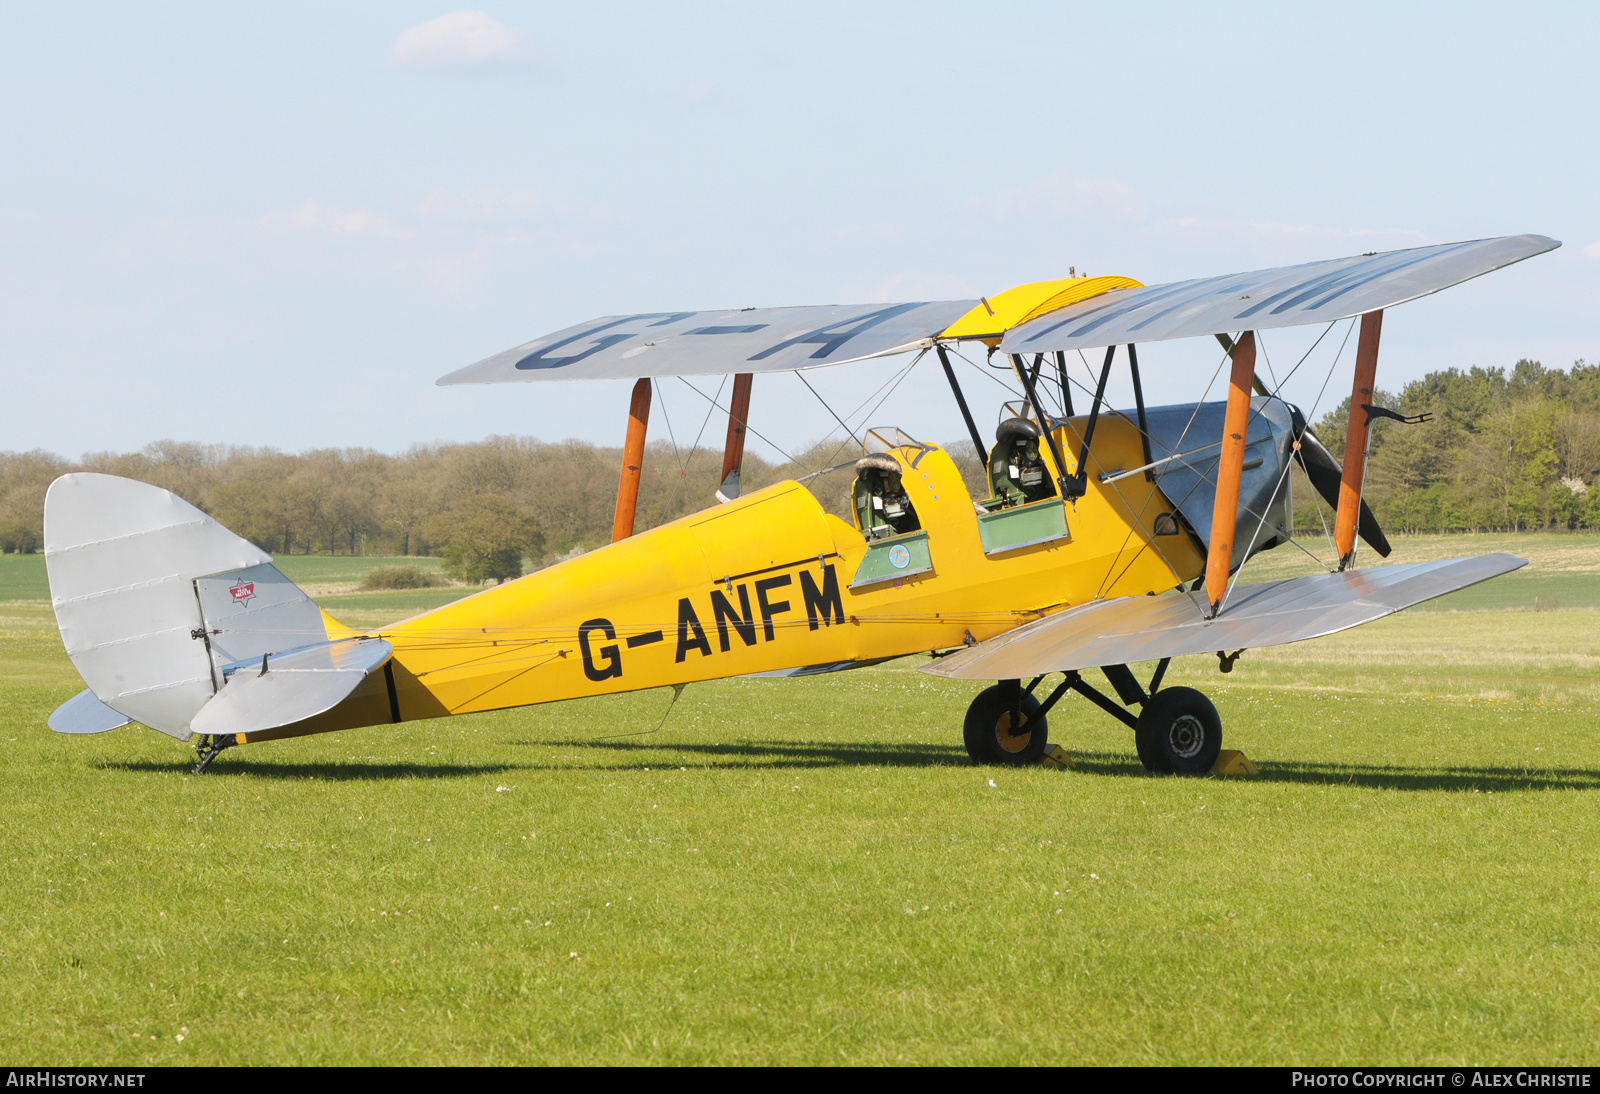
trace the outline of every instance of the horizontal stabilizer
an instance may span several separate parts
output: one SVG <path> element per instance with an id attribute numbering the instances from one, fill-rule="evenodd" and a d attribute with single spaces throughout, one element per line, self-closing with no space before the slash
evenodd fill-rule
<path id="1" fill-rule="evenodd" d="M 219 735 L 256 732 L 291 724 L 327 711 L 349 696 L 369 673 L 385 664 L 393 651 L 389 643 L 380 639 L 353 639 L 265 657 L 264 662 L 240 667 L 230 674 L 225 685 L 195 716 L 189 726 L 194 733 Z"/>
<path id="2" fill-rule="evenodd" d="M 93 691 L 85 690 L 57 708 L 48 719 L 49 728 L 58 733 L 71 734 L 95 734 L 105 732 L 130 723 L 130 719 L 107 706 L 94 696 Z"/>
<path id="3" fill-rule="evenodd" d="M 1467 558 L 1388 566 L 1314 575 L 1234 588 L 1216 619 L 1207 619 L 1204 593 L 1180 591 L 1158 595 L 1096 601 L 1037 621 L 928 665 L 921 671 L 957 679 L 1023 679 L 1050 672 L 1141 662 L 1190 654 L 1278 645 L 1336 633 L 1525 566 L 1528 560 L 1500 552 Z"/>

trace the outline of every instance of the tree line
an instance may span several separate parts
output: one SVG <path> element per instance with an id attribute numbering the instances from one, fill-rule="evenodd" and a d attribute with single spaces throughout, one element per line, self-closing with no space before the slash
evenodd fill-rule
<path id="1" fill-rule="evenodd" d="M 170 490 L 273 554 L 443 555 L 455 575 L 472 581 L 516 575 L 524 558 L 538 566 L 594 548 L 611 539 L 622 449 L 574 441 L 547 443 L 530 438 L 493 436 L 481 442 L 420 445 L 396 456 L 365 449 L 321 449 L 292 454 L 267 448 L 160 441 L 134 453 L 93 453 L 74 461 L 44 451 L 0 452 L 0 551 L 30 553 L 43 548 L 43 496 L 54 478 L 74 470 L 126 476 Z M 679 449 L 666 439 L 646 447 L 635 527 L 641 531 L 713 505 L 721 474 L 721 451 Z M 747 451 L 741 475 L 746 492 L 850 458 L 854 447 L 831 442 L 797 454 L 794 462 L 773 463 Z M 815 477 L 810 484 L 832 513 L 847 515 L 848 473 Z"/>
<path id="2" fill-rule="evenodd" d="M 74 461 L 46 452 L 0 452 L 0 549 L 8 553 L 41 549 L 43 493 L 55 476 L 77 470 L 123 475 L 171 490 L 270 552 L 387 555 L 444 555 L 461 577 L 480 581 L 527 557 L 535 566 L 599 546 L 610 539 L 621 456 L 620 448 L 499 436 L 474 443 L 418 445 L 397 456 L 364 449 L 321 449 L 291 454 L 274 449 L 161 441 L 134 453 L 92 453 Z M 1430 413 L 1434 420 L 1418 426 L 1375 420 L 1365 493 L 1382 523 L 1391 533 L 1600 528 L 1600 388 L 1600 366 L 1578 362 L 1565 372 L 1523 359 L 1510 369 L 1449 369 L 1408 384 L 1396 396 L 1378 392 L 1377 402 L 1407 415 Z M 653 527 L 713 504 L 722 453 L 707 449 L 683 450 L 664 439 L 650 443 L 643 468 L 636 529 Z M 742 475 L 746 491 L 848 460 L 857 449 L 831 440 L 777 463 L 747 452 Z M 848 520 L 849 471 L 814 476 L 808 483 L 826 508 Z M 1342 459 L 1349 400 L 1317 422 L 1320 439 Z M 969 441 L 948 444 L 976 498 L 987 493 Z M 1309 485 L 1296 483 L 1297 523 L 1303 535 L 1319 527 Z"/>
<path id="3" fill-rule="evenodd" d="M 1508 369 L 1476 367 L 1435 372 L 1404 386 L 1397 396 L 1377 391 L 1375 403 L 1408 416 L 1431 414 L 1432 420 L 1415 426 L 1375 417 L 1369 445 L 1369 462 L 1364 492 L 1381 524 L 1392 533 L 1600 529 L 1600 379 L 1600 366 L 1579 361 L 1564 372 L 1524 358 Z M 1348 399 L 1318 422 L 1318 436 L 1342 461 L 1350 406 Z"/>

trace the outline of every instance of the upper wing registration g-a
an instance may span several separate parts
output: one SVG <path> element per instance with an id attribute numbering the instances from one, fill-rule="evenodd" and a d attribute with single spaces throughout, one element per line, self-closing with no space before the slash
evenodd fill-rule
<path id="1" fill-rule="evenodd" d="M 1113 290 L 1013 327 L 1001 342 L 1000 351 L 1013 354 L 1072 350 L 1328 322 L 1392 307 L 1559 247 L 1559 241 L 1537 235 L 1517 235 L 1368 254 L 1286 267 L 1165 284 Z"/>
<path id="2" fill-rule="evenodd" d="M 542 380 L 604 379 L 790 371 L 863 359 L 908 350 L 933 338 L 979 303 L 974 300 L 866 305 L 837 305 L 684 312 L 664 312 L 605 317 L 571 327 L 490 357 L 438 379 L 439 386 Z"/>
<path id="3" fill-rule="evenodd" d="M 442 377 L 438 385 L 730 374 L 791 371 L 863 360 L 947 342 L 979 339 L 1007 354 L 1051 352 L 1323 323 L 1381 310 L 1440 290 L 1560 246 L 1559 242 L 1540 235 L 1517 235 L 1413 248 L 1145 287 L 1125 278 L 1082 278 L 1020 286 L 984 300 L 660 312 L 602 317 L 525 343 Z"/>

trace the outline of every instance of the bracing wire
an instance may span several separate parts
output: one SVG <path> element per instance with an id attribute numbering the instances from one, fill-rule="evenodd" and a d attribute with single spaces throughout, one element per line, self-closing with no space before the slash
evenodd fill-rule
<path id="1" fill-rule="evenodd" d="M 654 526 L 660 526 L 669 512 L 681 485 L 686 482 L 688 465 L 693 459 L 705 429 L 717 404 L 714 399 L 709 408 L 686 458 L 679 457 L 679 474 L 665 502 L 661 508 Z M 716 393 L 719 398 L 726 383 L 727 377 L 723 376 Z M 666 402 L 663 394 L 661 398 L 663 417 L 666 420 Z M 670 420 L 667 421 L 670 438 L 672 435 Z M 675 456 L 678 450 L 674 437 L 673 442 Z"/>
<path id="2" fill-rule="evenodd" d="M 1270 363 L 1270 358 L 1267 357 L 1267 351 L 1259 332 L 1257 332 L 1257 343 L 1261 350 L 1263 358 L 1272 377 L 1274 382 L 1272 397 L 1281 400 L 1283 384 L 1287 383 L 1299 370 L 1306 362 L 1332 329 L 1337 325 L 1337 321 L 1329 323 L 1324 330 L 1285 376 L 1282 381 L 1278 381 Z M 1201 398 L 1197 403 L 1195 410 L 1191 415 L 1182 432 L 1176 445 L 1181 451 L 1181 446 L 1194 422 L 1199 410 L 1200 406 L 1205 400 L 1211 389 L 1215 384 L 1223 365 L 1231 359 L 1231 351 L 1225 349 L 1216 369 Z M 1116 570 L 1116 564 L 1121 555 L 1121 551 L 1119 551 L 1105 577 L 1102 581 L 1097 596 L 1105 592 L 1107 579 L 1111 581 L 1111 587 L 1115 587 L 1116 581 L 1121 581 L 1121 576 L 1127 572 L 1143 551 L 1146 546 L 1152 546 L 1148 541 L 1122 569 L 1122 574 L 1118 574 L 1115 579 L 1111 580 L 1111 576 Z M 1199 475 L 1198 481 L 1178 504 L 1179 508 L 1203 482 L 1211 481 L 1208 475 Z M 1328 375 L 1330 377 L 1339 360 L 1342 356 L 1343 349 L 1348 340 L 1350 331 L 1347 327 L 1345 339 L 1341 344 L 1340 350 L 1335 356 Z M 1295 541 L 1295 546 L 1312 558 L 1325 568 L 1332 570 L 1328 565 L 1301 544 Z M 1252 413 L 1247 427 L 1265 410 L 1265 405 Z M 1258 518 L 1257 534 L 1259 534 L 1260 528 L 1265 519 L 1263 515 L 1252 512 L 1251 516 Z M 1326 535 L 1326 522 L 1319 504 L 1316 508 Z M 1319 405 L 1329 377 L 1325 377 L 1322 391 L 1319 391 L 1317 405 Z M 1112 488 L 1117 491 L 1119 497 L 1127 505 L 1127 500 L 1113 482 Z M 1078 355 L 1087 370 L 1090 366 L 1080 350 Z M 1146 500 L 1146 506 L 1141 508 L 1137 519 L 1142 519 L 1145 510 L 1148 506 L 1150 498 Z M 1184 465 L 1199 474 L 1198 469 L 1196 469 L 1185 460 Z M 1127 538 L 1131 538 L 1132 530 L 1131 528 Z M 1122 547 L 1126 548 L 1127 543 L 1126 538 Z M 1165 558 L 1164 552 L 1161 557 Z M 1159 554 L 1159 547 L 1156 548 Z M 1251 545 L 1253 548 L 1253 539 Z M 1315 410 L 1314 406 L 1313 415 Z"/>
<path id="3" fill-rule="evenodd" d="M 1182 446 L 1198 415 L 1200 407 L 1206 400 L 1216 383 L 1222 368 L 1231 358 L 1231 354 L 1225 350 L 1221 356 L 1212 376 L 1207 383 L 1206 387 L 1184 427 L 1176 443 L 1177 449 L 1181 451 Z M 1078 356 L 1089 379 L 1089 384 L 1084 383 L 1076 378 L 1069 375 L 1068 380 L 1070 384 L 1092 400 L 1094 391 L 1098 389 L 1098 376 L 1080 349 Z M 1108 581 L 1113 587 L 1116 582 L 1121 580 L 1121 575 L 1116 571 L 1123 551 L 1119 550 L 1101 581 L 1097 596 L 1101 595 L 1106 591 Z M 1285 376 L 1283 382 L 1287 382 L 1307 359 L 1320 343 L 1334 324 L 1330 324 L 1307 351 L 1289 374 Z M 1123 575 L 1135 562 L 1146 547 L 1154 546 L 1155 550 L 1165 558 L 1158 545 L 1147 542 L 1141 546 L 1138 552 L 1122 568 Z M 985 375 L 993 379 L 1009 392 L 1015 395 L 1015 391 L 994 376 L 993 372 L 998 370 L 998 366 L 992 366 L 991 369 L 978 369 Z M 1130 510 L 1134 508 L 1121 488 L 1115 483 L 1109 484 L 1118 497 Z M 1153 493 L 1145 499 L 1144 505 L 1140 506 L 1135 518 L 1135 524 L 1141 521 L 1150 504 L 1154 498 Z M 1269 372 L 1273 377 L 1275 388 L 1274 397 L 1281 398 L 1282 383 L 1277 380 L 1275 373 L 1271 370 L 1270 360 L 1266 360 Z M 1191 488 L 1190 493 L 1199 486 L 1201 482 L 1208 481 L 1206 476 L 1201 475 L 1199 481 Z M 1128 541 L 1132 538 L 1134 528 L 1130 528 L 1123 545 L 1125 549 Z M 1252 420 L 1261 413 L 1262 409 L 1257 409 L 1252 415 Z M 1091 456 L 1095 461 L 1095 466 L 1099 467 L 1099 459 Z M 1187 500 L 1187 494 L 1179 504 Z M 967 359 L 958 353 L 963 360 Z M 1139 429 L 1135 423 L 1135 430 Z M 1187 461 L 1182 461 L 1188 466 Z"/>
<path id="4" fill-rule="evenodd" d="M 1342 356 L 1343 350 L 1347 344 L 1350 331 L 1355 323 L 1352 318 L 1350 326 L 1347 330 L 1345 338 L 1341 343 L 1340 349 L 1330 364 L 1328 372 L 1319 391 L 1317 399 L 1310 412 L 1314 415 L 1319 406 L 1327 385 Z M 1248 559 L 1257 539 L 1265 526 L 1266 522 L 1264 515 L 1258 518 L 1257 524 L 1244 556 Z M 1225 588 L 1222 600 L 1225 604 L 1228 597 L 1241 578 L 1244 570 L 1242 565 L 1240 570 L 1236 572 Z M 1272 496 L 1276 497 L 1292 467 L 1294 460 L 1287 461 L 1276 485 Z M 1316 561 L 1332 572 L 1332 568 L 1316 556 L 1302 545 L 1297 544 L 1306 553 Z M 1326 534 L 1326 523 L 1323 519 L 1323 526 Z M 1321 517 L 1321 510 L 1318 506 L 1319 520 Z M 1300 363 L 1303 363 L 1306 358 L 1304 356 Z M 1334 550 L 1338 548 L 1335 543 Z M 1318 343 L 1322 340 L 1319 336 Z M 1257 516 L 1253 512 L 1251 516 Z M 1300 368 L 1298 363 L 1296 369 Z M 1306 356 L 1309 356 L 1309 349 Z"/>
<path id="5" fill-rule="evenodd" d="M 1024 394 L 1012 388 L 995 374 L 998 370 L 991 366 L 986 367 L 973 361 L 960 351 L 959 346 L 953 344 L 948 347 L 949 351 L 980 374 L 999 386 L 1009 394 L 1017 398 L 1025 398 Z"/>
<path id="6" fill-rule="evenodd" d="M 987 377 L 1011 395 L 1017 398 L 1025 398 L 1023 394 L 1018 392 L 1007 384 L 999 379 L 996 373 L 1002 371 L 996 366 L 992 366 L 988 368 L 981 367 L 960 352 L 958 347 L 952 345 L 951 350 L 964 362 L 975 369 L 974 370 Z M 1076 387 L 1092 400 L 1094 391 L 1098 384 L 1097 378 L 1094 374 L 1087 361 L 1079 350 L 1079 356 L 1088 372 L 1089 370 L 1091 382 L 1096 386 L 1086 386 L 1075 378 L 1068 376 L 1069 382 Z M 1185 436 L 1198 413 L 1199 407 L 1214 384 L 1222 366 L 1229 359 L 1225 353 L 1207 386 L 1205 392 L 1197 403 L 1196 408 L 1189 421 L 1185 426 L 1183 434 Z M 1112 482 L 1111 486 L 1119 498 L 1131 511 L 1134 507 L 1129 502 L 1127 498 L 1116 484 Z M 1101 585 L 1102 591 L 1116 569 L 1117 558 L 1114 558 L 1112 563 L 1106 574 L 1102 579 Z M 1153 494 L 1146 499 L 1145 505 L 1140 508 L 1136 517 L 1136 521 L 1141 518 L 1153 499 Z M 1145 546 L 1151 545 L 1146 543 L 1128 564 L 1130 566 L 1136 561 L 1139 555 L 1143 552 Z M 1158 544 L 1155 548 L 1162 556 L 1165 560 L 1165 553 L 1160 551 Z M 1132 530 L 1130 528 L 1127 539 L 1131 539 L 1132 535 Z M 1098 467 L 1098 458 L 1095 458 L 1095 462 Z M 1009 368 L 1003 371 L 1011 372 Z M 1137 425 L 1131 422 L 1137 430 Z M 1198 483 L 1191 491 L 1198 487 Z M 1126 547 L 1126 539 L 1123 546 Z M 1117 557 L 1120 558 L 1120 550 Z M 1180 436 L 1180 447 L 1182 438 Z M 1116 580 L 1121 580 L 1119 576 Z M 1113 580 L 1112 585 L 1116 584 Z M 981 453 L 979 458 L 982 459 Z M 1014 371 L 1010 374 L 1014 375 Z"/>
<path id="7" fill-rule="evenodd" d="M 652 378 L 664 422 L 668 431 L 679 473 L 666 502 L 662 507 L 653 526 L 660 524 L 675 497 L 678 484 L 686 478 L 686 465 L 676 441 L 663 389 L 658 378 Z"/>
<path id="8" fill-rule="evenodd" d="M 779 446 L 763 434 L 753 428 L 746 421 L 745 426 L 747 432 L 751 433 L 785 458 L 788 462 L 799 465 L 799 461 L 785 451 Z M 678 377 L 683 384 L 702 398 L 707 400 L 716 409 L 731 413 L 730 409 L 723 407 L 713 398 L 691 384 L 682 376 Z M 722 388 L 719 386 L 718 396 Z"/>
<path id="9" fill-rule="evenodd" d="M 794 374 L 831 415 L 841 428 L 845 430 L 852 440 L 861 443 L 853 431 L 831 406 L 809 383 L 802 371 L 796 370 Z"/>
<path id="10" fill-rule="evenodd" d="M 866 398 L 857 408 L 849 413 L 846 418 L 854 417 L 857 412 L 869 401 L 886 387 L 892 384 L 898 387 L 898 380 L 903 378 L 910 371 L 926 352 L 924 349 L 909 365 L 896 376 L 892 376 L 870 394 Z M 784 450 L 769 438 L 755 429 L 746 422 L 746 430 L 757 437 L 782 456 L 790 463 L 810 471 L 809 466 L 803 463 L 798 459 Z M 802 381 L 807 387 L 818 399 L 835 419 L 842 426 L 850 433 L 849 427 L 845 423 L 826 401 L 812 388 L 810 384 L 801 377 Z M 680 381 L 701 397 L 708 400 L 715 408 L 727 410 L 713 399 L 688 382 L 685 378 L 679 377 Z M 825 442 L 828 438 L 832 436 L 835 430 L 830 430 L 822 439 L 818 444 Z M 821 472 L 813 472 L 806 477 L 812 477 Z M 719 386 L 718 395 L 720 396 L 721 389 Z M 890 387 L 890 392 L 892 395 L 893 387 Z M 883 400 L 879 400 L 879 406 Z M 876 411 L 876 405 L 872 410 Z M 852 439 L 855 439 L 852 432 Z M 868 411 L 869 415 L 873 411 Z"/>
<path id="11" fill-rule="evenodd" d="M 960 352 L 958 347 L 952 345 L 951 350 L 957 357 L 980 373 L 994 382 L 1011 395 L 1018 398 L 1025 398 L 1024 394 L 1018 392 L 1007 384 L 999 379 L 995 372 L 1000 371 L 997 366 L 986 368 L 981 367 Z M 1069 376 L 1069 382 L 1084 391 L 1084 393 L 1092 398 L 1094 389 L 1085 387 L 1075 379 Z M 1133 507 L 1115 484 L 1111 484 L 1113 489 L 1117 494 L 1120 500 L 1132 511 Z M 1101 585 L 1104 586 L 1106 579 L 1110 578 L 1111 574 L 1115 569 L 1115 559 L 1111 568 L 1102 580 Z M 1145 507 L 1140 509 L 1139 516 L 1142 517 L 1145 508 L 1147 508 L 1151 499 L 1146 499 Z M 979 456 L 980 461 L 984 459 L 984 454 L 980 453 Z M 1016 374 L 1008 368 L 1006 371 L 1014 375 Z M 1211 381 L 1215 383 L 1215 373 Z M 1130 528 L 1129 537 L 1131 539 L 1132 531 Z M 1087 362 L 1085 361 L 1085 367 L 1087 368 Z M 1197 404 L 1196 414 L 1198 411 L 1198 406 Z M 1220 371 L 1220 364 L 1217 370 Z M 1159 553 L 1159 546 L 1156 548 Z M 1082 359 L 1081 351 L 1079 355 Z M 1209 393 L 1209 384 L 1207 390 Z M 1126 546 L 1126 540 L 1123 545 Z M 1135 559 L 1139 556 L 1135 555 Z"/>
<path id="12" fill-rule="evenodd" d="M 863 417 L 862 425 L 877 412 L 878 408 L 892 396 L 894 392 L 927 354 L 927 349 L 923 349 L 917 355 L 894 380 L 893 384 Z"/>
<path id="13" fill-rule="evenodd" d="M 1281 382 L 1274 381 L 1278 384 L 1274 392 L 1275 395 L 1280 395 L 1283 385 L 1287 383 L 1305 363 L 1320 344 L 1333 329 L 1337 324 L 1337 319 L 1329 324 L 1302 356 L 1293 368 L 1285 376 Z M 1346 341 L 1348 337 L 1348 332 L 1347 330 Z M 1341 344 L 1341 354 L 1343 344 Z"/>
<path id="14" fill-rule="evenodd" d="M 1200 398 L 1196 403 L 1195 408 L 1191 414 L 1174 446 L 1175 451 L 1181 452 L 1183 443 L 1198 414 L 1200 409 L 1209 393 L 1211 389 L 1215 384 L 1223 365 L 1229 360 L 1231 355 L 1225 350 L 1224 353 Z M 1121 554 L 1120 548 L 1117 555 L 1113 557 L 1111 564 L 1108 568 L 1107 572 L 1103 577 L 1101 583 L 1101 589 L 1105 588 L 1105 583 L 1109 579 L 1116 568 L 1116 564 Z M 1199 486 L 1201 482 L 1205 481 L 1205 476 L 1201 475 L 1197 472 L 1198 478 L 1195 484 L 1185 496 L 1185 497 L 1173 507 L 1181 509 L 1181 505 L 1185 502 Z M 1126 498 L 1115 482 L 1108 485 L 1110 485 L 1124 505 L 1128 505 Z M 1135 553 L 1134 559 L 1128 563 L 1128 567 L 1124 567 L 1124 574 L 1142 552 L 1145 546 L 1149 545 L 1148 539 L 1145 545 L 1141 546 L 1139 551 Z M 1134 529 L 1130 528 L 1122 546 L 1126 547 L 1128 539 L 1131 539 L 1133 530 Z M 1083 362 L 1086 368 L 1088 368 L 1088 362 L 1080 350 L 1078 355 Z M 1142 506 L 1139 515 L 1141 518 L 1145 510 Z M 1098 381 L 1096 378 L 1096 386 L 1098 390 Z M 1099 464 L 1098 458 L 1095 459 L 1096 464 Z M 1187 461 L 1182 461 L 1188 467 Z M 1086 459 L 1088 458 L 1090 454 L 1086 454 Z M 1150 499 L 1147 498 L 1146 506 Z M 1195 470 L 1192 466 L 1190 470 Z M 1117 579 L 1120 580 L 1120 574 Z M 1127 506 L 1131 509 L 1131 505 Z"/>
<path id="15" fill-rule="evenodd" d="M 1336 320 L 1329 323 L 1281 381 L 1276 378 L 1261 331 L 1256 332 L 1258 345 L 1274 384 L 1272 396 L 1281 400 L 1283 389 L 1337 324 Z M 1354 324 L 1352 319 L 1320 389 L 1311 413 L 1305 418 L 1309 423 L 1320 403 L 1327 384 L 1340 359 Z M 1332 537 L 1328 530 L 1320 498 L 1315 498 L 1313 508 L 1317 513 L 1326 538 L 1333 545 Z M 1332 567 L 1302 545 L 1295 541 L 1297 547 L 1332 573 Z M 1304 471 L 1304 455 L 1297 455 Z"/>
<path id="16" fill-rule="evenodd" d="M 1257 345 L 1260 351 L 1261 357 L 1272 381 L 1272 395 L 1281 398 L 1283 384 L 1276 377 L 1262 332 L 1256 331 L 1256 337 Z M 1314 343 L 1312 348 L 1316 348 Z"/>
<path id="17" fill-rule="evenodd" d="M 693 443 L 690 448 L 688 457 L 684 460 L 683 471 L 687 471 L 688 464 L 693 460 L 695 455 L 699 450 L 699 444 L 708 425 L 710 418 L 717 407 L 716 399 L 720 398 L 722 391 L 726 385 L 727 377 L 723 376 L 719 384 L 717 391 L 708 409 Z"/>
<path id="18" fill-rule="evenodd" d="M 1341 358 L 1344 349 L 1347 344 L 1350 330 L 1347 326 L 1345 338 L 1342 342 L 1330 365 L 1307 420 L 1316 413 L 1327 385 Z M 1309 358 L 1311 354 L 1336 324 L 1336 321 L 1329 325 L 1284 378 L 1283 382 L 1274 382 L 1278 384 L 1274 392 L 1274 397 L 1281 398 L 1282 383 L 1286 383 Z M 1257 518 L 1257 526 L 1246 552 L 1247 559 L 1255 541 L 1265 523 L 1265 515 L 1257 514 L 1252 510 L 1249 515 Z M 1291 541 L 1300 549 L 1326 570 L 1331 572 L 1334 569 L 1303 545 L 1295 542 L 1291 536 Z M 1237 583 L 1243 571 L 1243 566 L 1234 576 L 1225 589 L 1223 600 L 1225 602 L 1228 594 Z M 1319 503 L 1314 506 L 1317 512 L 1325 534 L 1332 546 L 1332 537 L 1328 534 L 1326 522 Z M 1275 497 L 1278 488 L 1281 488 L 1283 480 L 1293 463 L 1292 458 L 1282 474 L 1273 495 Z M 1304 459 L 1301 455 L 1301 463 L 1304 470 Z M 1258 345 L 1260 344 L 1258 331 Z M 1265 356 L 1265 348 L 1262 355 Z"/>
<path id="19" fill-rule="evenodd" d="M 1250 557 L 1256 542 L 1267 523 L 1265 514 L 1258 515 L 1252 512 L 1252 516 L 1257 517 L 1256 526 L 1252 534 L 1244 556 L 1247 561 Z M 1293 466 L 1293 459 L 1286 461 L 1269 499 L 1268 505 L 1270 509 L 1271 501 L 1277 497 Z M 1225 604 L 1229 596 L 1238 583 L 1244 572 L 1244 564 L 1225 585 L 1221 603 Z"/>
<path id="20" fill-rule="evenodd" d="M 1324 395 L 1326 388 L 1348 342 L 1349 337 L 1354 328 L 1355 322 L 1353 317 L 1349 323 L 1339 349 L 1318 393 L 1317 398 L 1314 403 L 1311 414 L 1307 416 L 1308 426 Z M 1337 545 L 1332 534 L 1327 525 L 1326 518 L 1323 512 L 1323 504 L 1322 499 L 1313 494 L 1314 509 L 1317 513 L 1329 546 L 1333 551 L 1337 552 Z M 1302 466 L 1304 470 L 1304 462 L 1302 457 Z"/>
<path id="21" fill-rule="evenodd" d="M 681 471 L 684 470 L 684 462 L 677 444 L 667 407 L 663 389 L 658 378 L 652 378 L 652 383 L 655 387 L 657 400 L 660 404 L 663 419 L 669 434 L 669 439 L 673 448 L 675 459 Z"/>
<path id="22" fill-rule="evenodd" d="M 676 704 L 688 684 L 682 683 L 670 685 L 673 695 L 660 721 L 654 729 L 649 730 L 605 735 L 589 738 L 587 743 L 621 738 L 652 735 L 660 731 L 665 725 Z"/>
<path id="23" fill-rule="evenodd" d="M 920 352 L 902 369 L 883 384 L 859 404 L 846 418 L 854 418 L 879 392 L 883 392 L 882 397 L 869 409 L 862 416 L 860 425 L 864 426 L 865 423 L 892 394 L 926 354 L 928 350 L 924 349 Z M 828 458 L 826 462 L 831 465 L 834 460 L 846 445 L 842 442 Z M 829 434 L 822 439 L 826 441 L 827 437 L 832 435 L 834 431 L 830 430 Z M 855 440 L 853 432 L 850 436 Z"/>

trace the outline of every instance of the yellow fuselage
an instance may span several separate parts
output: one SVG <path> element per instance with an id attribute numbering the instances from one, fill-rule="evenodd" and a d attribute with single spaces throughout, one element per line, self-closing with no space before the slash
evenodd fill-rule
<path id="1" fill-rule="evenodd" d="M 491 710 L 742 675 L 883 659 L 986 640 L 1033 619 L 1098 598 L 1165 591 L 1202 573 L 1205 558 L 1187 534 L 1152 536 L 1157 516 L 1172 508 L 1145 476 L 1135 474 L 1106 487 L 1096 479 L 1101 470 L 1138 467 L 1144 460 L 1137 430 L 1121 416 L 1106 414 L 1095 432 L 1086 496 L 1064 506 L 1068 534 L 1051 542 L 985 554 L 974 503 L 948 454 L 909 447 L 893 451 L 922 527 L 931 570 L 851 586 L 870 546 L 860 530 L 829 514 L 800 483 L 786 481 L 450 604 L 378 632 L 395 650 L 388 670 L 375 673 L 335 709 L 302 723 L 247 736 L 251 742 L 398 721 Z M 1056 430 L 1071 474 L 1083 418 Z M 330 637 L 352 633 L 330 621 Z"/>

